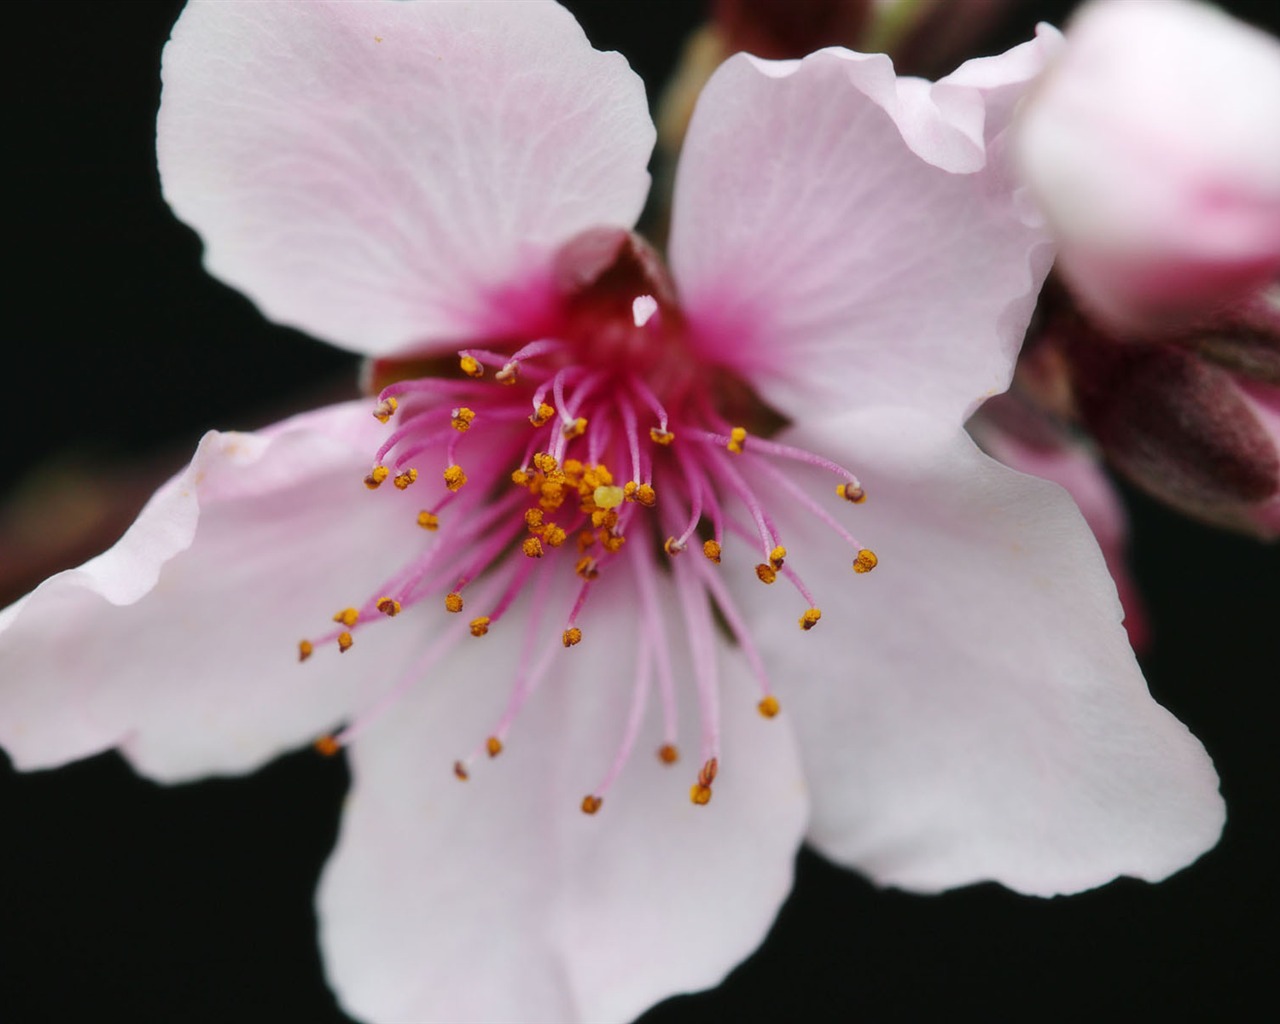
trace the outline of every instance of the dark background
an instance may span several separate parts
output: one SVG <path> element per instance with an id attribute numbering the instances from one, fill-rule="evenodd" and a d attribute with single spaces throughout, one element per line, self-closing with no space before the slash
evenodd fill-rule
<path id="1" fill-rule="evenodd" d="M 246 300 L 202 274 L 196 236 L 173 220 L 160 200 L 153 153 L 159 53 L 180 4 L 140 3 L 26 4 L 6 19 L 13 83 L 6 93 L 12 276 L 7 300 L 4 468 L 0 481 L 3 585 L 24 589 L 56 566 L 40 562 L 65 532 L 107 545 L 164 470 L 180 464 L 203 428 L 257 426 L 317 395 L 342 394 L 354 374 L 354 359 L 263 321 Z M 1231 815 L 1222 843 L 1199 863 L 1158 887 L 1125 880 L 1084 896 L 1045 902 L 984 885 L 932 899 L 882 891 L 806 852 L 800 855 L 796 888 L 766 945 L 714 992 L 662 1003 L 644 1024 L 745 1019 L 908 1019 L 965 1013 L 996 1019 L 1095 1016 L 1233 1017 L 1275 1001 L 1276 797 L 1280 784 L 1275 738 L 1279 560 L 1277 549 L 1196 527 L 1134 496 L 1136 574 L 1149 602 L 1155 643 L 1144 661 L 1153 692 L 1201 737 L 1217 764 Z M 18 776 L 0 759 L 0 1014 L 7 1021 L 129 1020 L 203 1022 L 344 1020 L 324 985 L 314 944 L 313 886 L 336 831 L 346 774 L 343 764 L 302 753 L 281 759 L 254 777 L 166 789 L 138 779 L 112 755 L 57 771 Z M 702 6 L 692 1 L 571 3 L 598 48 L 623 50 L 655 91 Z M 983 53 L 1027 37 L 1038 16 L 1061 23 L 1066 3 L 1021 6 Z M 69 508 L 61 496 L 68 473 L 90 486 L 106 477 L 101 508 Z M 1255 21 L 1264 11 L 1232 4 Z"/>

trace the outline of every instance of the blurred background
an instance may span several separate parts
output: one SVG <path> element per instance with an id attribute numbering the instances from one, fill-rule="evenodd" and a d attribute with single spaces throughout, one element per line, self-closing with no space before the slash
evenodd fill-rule
<path id="1" fill-rule="evenodd" d="M 16 6 L 8 25 L 14 78 L 7 93 L 10 251 L 16 270 L 6 304 L 9 395 L 0 489 L 0 605 L 113 542 L 160 479 L 183 463 L 203 429 L 254 428 L 290 411 L 354 393 L 355 358 L 264 322 L 247 300 L 202 273 L 198 239 L 171 216 L 159 196 L 153 151 L 160 51 L 181 4 L 164 2 L 65 3 Z M 965 1013 L 991 1019 L 1141 1016 L 1231 1018 L 1274 1000 L 1277 914 L 1277 630 L 1280 625 L 1280 551 L 1201 527 L 1127 491 L 1134 520 L 1133 564 L 1151 616 L 1152 644 L 1143 661 L 1153 693 L 1201 738 L 1218 765 L 1230 817 L 1222 843 L 1199 863 L 1158 887 L 1124 880 L 1070 900 L 1034 901 L 985 885 L 929 899 L 880 890 L 806 852 L 800 855 L 796 888 L 765 946 L 714 992 L 669 1000 L 644 1017 L 645 1024 L 745 1019 L 882 1020 Z M 347 779 L 343 763 L 305 752 L 284 758 L 253 777 L 168 789 L 138 779 L 111 754 L 57 772 L 17 775 L 0 759 L 0 1020 L 71 1021 L 104 1014 L 131 1021 L 344 1021 L 324 984 L 314 942 L 313 887 L 334 836 Z M 622 50 L 656 95 L 705 7 L 696 0 L 570 2 L 597 48 Z M 993 53 L 1029 36 L 1037 19 L 1063 24 L 1071 3 L 1015 3 L 970 53 Z M 1227 9 L 1277 32 L 1280 8 L 1236 2 Z"/>

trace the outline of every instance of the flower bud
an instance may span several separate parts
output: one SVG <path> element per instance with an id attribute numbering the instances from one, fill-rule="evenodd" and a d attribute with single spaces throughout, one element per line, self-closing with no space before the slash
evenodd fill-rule
<path id="1" fill-rule="evenodd" d="M 1060 250 L 1057 267 L 1083 309 L 1115 334 L 1147 334 L 1172 329 L 1248 299 L 1280 273 L 1280 75 L 1280 42 L 1205 4 L 1176 0 L 1154 3 L 1117 1 L 1087 4 L 1067 27 L 1067 44 L 1021 110 L 1015 125 L 1014 148 L 1020 172 L 1056 235 Z"/>

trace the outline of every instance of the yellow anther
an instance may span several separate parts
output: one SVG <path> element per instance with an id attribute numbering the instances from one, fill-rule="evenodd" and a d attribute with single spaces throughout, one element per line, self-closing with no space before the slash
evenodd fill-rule
<path id="1" fill-rule="evenodd" d="M 784 546 L 778 545 L 769 553 L 769 559 L 770 563 L 774 569 L 782 569 L 787 552 Z"/>
<path id="2" fill-rule="evenodd" d="M 352 633 L 344 631 L 337 636 L 337 641 L 340 652 L 344 653 L 352 647 L 353 643 Z"/>
<path id="3" fill-rule="evenodd" d="M 668 536 L 663 545 L 665 553 L 673 557 L 681 553 L 686 550 L 686 545 L 682 543 L 672 536 Z"/>
<path id="4" fill-rule="evenodd" d="M 860 574 L 865 574 L 875 569 L 878 564 L 878 559 L 874 552 L 869 549 L 860 549 L 856 557 L 853 562 L 853 567 L 854 571 Z"/>
<path id="5" fill-rule="evenodd" d="M 452 492 L 457 492 L 467 481 L 467 476 L 459 465 L 455 464 L 445 469 L 443 474 L 443 478 L 447 488 Z"/>
<path id="6" fill-rule="evenodd" d="M 454 763 L 453 770 L 455 777 L 462 781 L 467 781 L 469 778 L 469 773 L 462 761 L 455 761 Z"/>
<path id="7" fill-rule="evenodd" d="M 327 757 L 331 757 L 337 754 L 341 748 L 335 737 L 331 735 L 325 735 L 316 739 L 313 743 L 313 748 L 321 755 Z"/>
<path id="8" fill-rule="evenodd" d="M 464 600 L 458 592 L 451 592 L 445 596 L 445 606 L 447 611 L 451 613 L 458 613 L 464 608 Z"/>
<path id="9" fill-rule="evenodd" d="M 417 524 L 422 528 L 429 531 L 436 531 L 439 527 L 439 519 L 437 515 L 427 510 L 421 510 L 417 517 Z"/>
<path id="10" fill-rule="evenodd" d="M 460 356 L 460 367 L 463 373 L 473 378 L 478 379 L 484 376 L 484 368 L 474 357 L 467 355 Z"/>
<path id="11" fill-rule="evenodd" d="M 388 468 L 380 465 L 374 467 L 370 473 L 364 479 L 364 483 L 367 488 L 371 490 L 376 489 L 385 481 L 390 474 Z"/>
<path id="12" fill-rule="evenodd" d="M 769 563 L 761 563 L 755 566 L 756 574 L 760 581 L 766 584 L 771 584 L 775 582 L 777 577 L 777 571 Z"/>
<path id="13" fill-rule="evenodd" d="M 624 488 L 611 485 L 596 486 L 592 494 L 592 499 L 597 508 L 603 510 L 608 510 L 616 508 L 624 502 L 626 496 Z"/>
<path id="14" fill-rule="evenodd" d="M 418 480 L 418 472 L 415 468 L 411 468 L 395 476 L 393 482 L 395 487 L 403 491 Z"/>
<path id="15" fill-rule="evenodd" d="M 663 764 L 670 765 L 676 763 L 679 758 L 678 748 L 672 744 L 664 744 L 658 749 L 657 754 L 658 758 Z"/>
<path id="16" fill-rule="evenodd" d="M 670 431 L 654 427 L 650 429 L 650 437 L 653 442 L 660 445 L 670 445 L 674 439 L 675 435 Z"/>
<path id="17" fill-rule="evenodd" d="M 597 509 L 591 512 L 592 525 L 598 529 L 611 530 L 617 525 L 619 518 L 617 511 L 613 509 Z"/>
<path id="18" fill-rule="evenodd" d="M 307 640 L 301 640 L 298 645 L 299 657 L 300 662 L 308 659 L 312 654 L 314 650 L 313 644 Z"/>
<path id="19" fill-rule="evenodd" d="M 393 397 L 388 397 L 377 404 L 374 409 L 372 415 L 378 420 L 383 423 L 387 423 L 396 410 L 398 406 L 397 400 Z"/>
<path id="20" fill-rule="evenodd" d="M 522 550 L 526 557 L 533 558 L 541 558 L 544 553 L 543 545 L 538 537 L 534 536 L 530 536 L 525 539 L 522 544 Z"/>
<path id="21" fill-rule="evenodd" d="M 474 637 L 482 637 L 488 633 L 491 619 L 487 616 L 482 616 L 472 620 L 469 624 L 471 635 Z"/>
<path id="22" fill-rule="evenodd" d="M 532 478 L 528 470 L 523 467 L 512 472 L 511 477 L 511 481 L 518 486 L 528 486 Z"/>
<path id="23" fill-rule="evenodd" d="M 359 613 L 357 609 L 353 607 L 349 607 L 336 613 L 332 617 L 333 621 L 341 624 L 349 628 L 353 627 L 357 622 L 359 618 Z"/>
<path id="24" fill-rule="evenodd" d="M 402 609 L 401 603 L 390 597 L 382 597 L 377 602 L 376 606 L 379 612 L 389 617 L 393 617 L 399 614 Z"/>
<path id="25" fill-rule="evenodd" d="M 489 736 L 486 741 L 486 750 L 491 758 L 496 757 L 503 751 L 503 745 L 500 739 L 495 736 Z"/>
<path id="26" fill-rule="evenodd" d="M 703 552 L 705 556 L 714 563 L 719 564 L 721 560 L 722 551 L 721 546 L 717 541 L 711 539 L 704 541 L 703 548 Z"/>
<path id="27" fill-rule="evenodd" d="M 574 646 L 581 642 L 582 638 L 582 632 L 580 628 L 576 627 L 570 627 L 563 632 L 562 637 L 563 646 L 567 648 Z"/>
<path id="28" fill-rule="evenodd" d="M 542 538 L 547 545 L 551 547 L 558 547 L 562 545 L 567 538 L 567 532 L 561 527 L 554 523 L 548 523 L 545 527 Z"/>
<path id="29" fill-rule="evenodd" d="M 536 468 L 543 473 L 548 475 L 556 471 L 559 467 L 558 461 L 548 453 L 544 452 L 538 452 L 533 457 L 533 463 Z"/>
<path id="30" fill-rule="evenodd" d="M 636 494 L 636 501 L 644 507 L 653 507 L 656 503 L 656 491 L 649 483 L 642 483 L 638 488 Z"/>
<path id="31" fill-rule="evenodd" d="M 608 553 L 615 553 L 620 550 L 626 540 L 625 536 L 613 532 L 609 530 L 601 530 L 599 534 L 599 539 L 601 544 Z"/>
<path id="32" fill-rule="evenodd" d="M 456 431 L 463 432 L 467 431 L 476 417 L 476 413 L 468 407 L 463 406 L 453 409 L 451 415 L 451 424 Z"/>
<path id="33" fill-rule="evenodd" d="M 553 511 L 561 507 L 565 499 L 564 484 L 548 481 L 543 483 L 538 492 L 539 496 L 539 505 L 544 509 Z"/>
<path id="34" fill-rule="evenodd" d="M 585 580 L 594 580 L 599 574 L 596 559 L 589 556 L 584 556 L 577 563 L 575 569 L 576 574 Z"/>
<path id="35" fill-rule="evenodd" d="M 578 417 L 571 423 L 564 424 L 562 428 L 562 433 L 565 438 L 574 438 L 582 436 L 586 430 L 588 422 L 586 418 Z"/>
<path id="36" fill-rule="evenodd" d="M 513 385 L 517 382 L 519 375 L 519 363 L 512 361 L 504 365 L 495 375 L 495 380 L 505 385 Z"/>
<path id="37" fill-rule="evenodd" d="M 743 453 L 745 441 L 747 437 L 747 431 L 741 427 L 736 427 L 731 429 L 730 438 L 726 447 L 729 452 L 736 454 Z"/>
<path id="38" fill-rule="evenodd" d="M 595 535 L 592 531 L 584 529 L 580 531 L 577 537 L 577 547 L 580 552 L 584 551 L 594 545 L 596 540 Z"/>
<path id="39" fill-rule="evenodd" d="M 815 607 L 806 610 L 799 620 L 799 624 L 802 629 L 806 631 L 811 630 L 821 617 L 821 610 Z"/>
<path id="40" fill-rule="evenodd" d="M 846 500 L 852 503 L 857 504 L 863 503 L 866 499 L 866 492 L 858 483 L 843 483 L 836 486 L 836 491 L 837 495 Z"/>
<path id="41" fill-rule="evenodd" d="M 554 408 L 550 405 L 544 402 L 539 404 L 534 413 L 529 416 L 529 420 L 534 427 L 543 427 L 554 416 L 555 412 Z"/>
<path id="42" fill-rule="evenodd" d="M 710 787 L 695 783 L 691 788 L 690 793 L 690 799 L 696 805 L 704 806 L 710 802 L 712 795 L 712 791 Z"/>
<path id="43" fill-rule="evenodd" d="M 767 695 L 758 704 L 759 713 L 766 718 L 773 718 L 779 713 L 780 709 L 779 701 L 772 695 Z"/>
<path id="44" fill-rule="evenodd" d="M 699 771 L 698 778 L 698 783 L 703 786 L 710 787 L 716 778 L 718 771 L 718 760 L 714 757 L 705 762 Z"/>
<path id="45" fill-rule="evenodd" d="M 544 511 L 540 508 L 531 508 L 526 509 L 524 516 L 524 520 L 528 529 L 532 533 L 538 533 L 542 531 L 544 527 Z"/>
<path id="46" fill-rule="evenodd" d="M 581 808 L 584 813 L 590 815 L 594 815 L 600 808 L 603 802 L 602 798 L 594 795 L 588 795 L 583 798 Z"/>

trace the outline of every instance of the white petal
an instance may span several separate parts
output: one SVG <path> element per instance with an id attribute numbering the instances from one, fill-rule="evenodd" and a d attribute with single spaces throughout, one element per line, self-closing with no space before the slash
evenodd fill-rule
<path id="1" fill-rule="evenodd" d="M 373 355 L 490 336 L 530 325 L 549 293 L 550 260 L 558 245 L 595 225 L 632 226 L 650 183 L 645 166 L 654 139 L 642 85 L 618 54 L 594 52 L 570 14 L 551 3 L 190 3 L 179 19 L 165 53 L 157 151 L 166 199 L 205 240 L 208 270 L 246 293 L 272 318 L 356 351 Z"/>
<path id="2" fill-rule="evenodd" d="M 119 744 L 138 770 L 168 782 L 215 772 L 244 772 L 330 728 L 360 701 L 370 673 L 389 671 L 410 634 L 373 623 L 348 655 L 319 650 L 307 665 L 298 664 L 298 640 L 330 628 L 333 612 L 364 599 L 422 537 L 413 507 L 398 494 L 370 494 L 360 483 L 381 432 L 364 402 L 311 412 L 257 434 L 209 432 L 188 468 L 160 490 L 116 546 L 77 569 L 58 574 L 0 616 L 0 737 L 20 769 L 51 767 Z M 378 551 L 370 551 L 368 537 L 380 538 Z"/>
<path id="3" fill-rule="evenodd" d="M 341 837 L 320 890 L 321 939 L 331 982 L 348 1012 L 373 1021 L 625 1021 L 668 995 L 714 985 L 759 943 L 791 885 L 793 857 L 806 821 L 807 798 L 786 720 L 763 721 L 739 656 L 722 649 L 723 758 L 710 805 L 692 806 L 688 793 L 697 771 L 696 728 L 683 644 L 675 644 L 677 679 L 683 686 L 681 762 L 663 767 L 653 755 L 662 740 L 653 708 L 632 760 L 596 815 L 586 816 L 578 805 L 608 767 L 621 735 L 637 657 L 634 592 L 626 575 L 602 576 L 584 615 L 582 644 L 558 654 L 551 675 L 521 713 L 502 756 L 473 765 L 469 782 L 455 780 L 449 766 L 492 730 L 520 661 L 522 619 L 504 619 L 481 641 L 466 637 L 463 649 L 429 677 L 379 726 L 360 736 L 351 749 L 354 782 Z M 544 634 L 558 647 L 560 630 L 552 622 Z M 667 628 L 681 629 L 673 614 Z"/>
<path id="4" fill-rule="evenodd" d="M 1055 42 L 1048 36 L 1003 55 L 970 65 L 933 87 L 917 79 L 895 79 L 890 60 L 831 48 L 797 62 L 765 62 L 741 55 L 725 63 L 705 89 L 690 127 L 677 179 L 671 247 L 673 267 L 699 347 L 746 377 L 766 400 L 792 417 L 891 402 L 962 420 L 981 399 L 1004 389 L 1050 256 L 1042 230 L 1024 223 L 1014 188 L 995 149 L 1014 100 Z"/>
<path id="5" fill-rule="evenodd" d="M 1043 895 L 1083 890 L 1124 874 L 1156 881 L 1185 866 L 1216 843 L 1225 816 L 1214 770 L 1200 743 L 1151 697 L 1121 627 L 1121 610 L 1096 543 L 1069 497 L 1058 486 L 1008 470 L 978 452 L 967 436 L 913 414 L 875 409 L 805 431 L 805 444 L 845 456 L 867 488 L 867 504 L 847 510 L 859 540 L 879 554 L 879 568 L 855 578 L 847 550 L 802 525 L 783 526 L 788 559 L 814 589 L 824 618 L 810 634 L 801 634 L 768 596 L 746 589 L 770 663 L 791 678 L 781 697 L 795 716 L 814 801 L 813 842 L 827 855 L 884 883 L 928 892 L 990 878 L 1022 892 Z"/>

